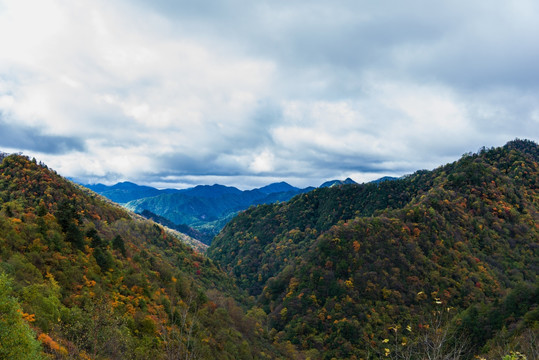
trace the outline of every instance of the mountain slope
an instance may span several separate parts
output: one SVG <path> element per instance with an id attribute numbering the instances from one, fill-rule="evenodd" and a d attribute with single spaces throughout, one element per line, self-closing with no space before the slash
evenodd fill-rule
<path id="1" fill-rule="evenodd" d="M 388 208 L 399 208 L 409 202 L 417 193 L 419 188 L 425 186 L 426 179 L 420 177 L 412 182 L 389 182 L 319 188 L 296 197 L 283 204 L 260 205 L 239 215 L 223 229 L 209 249 L 209 255 L 228 269 L 231 273 L 242 274 L 239 284 L 253 295 L 259 295 L 265 282 L 283 269 L 288 264 L 283 260 L 301 256 L 306 246 L 314 241 L 322 233 L 328 230 L 339 221 L 349 220 L 359 216 L 370 216 L 376 211 Z"/>
<path id="2" fill-rule="evenodd" d="M 299 196 L 285 204 L 261 206 L 244 212 L 226 226 L 210 247 L 208 254 L 238 279 L 238 284 L 257 297 L 258 303 L 268 314 L 276 339 L 290 341 L 316 358 L 337 358 L 402 356 L 419 348 L 422 340 L 436 338 L 452 329 L 467 339 L 470 353 L 488 352 L 486 341 L 502 330 L 501 325 L 512 326 L 521 320 L 521 329 L 537 333 L 537 297 L 532 289 L 521 302 L 529 306 L 517 312 L 494 311 L 502 320 L 492 322 L 489 332 L 475 327 L 478 322 L 468 321 L 479 304 L 492 304 L 496 309 L 502 298 L 517 286 L 537 287 L 539 248 L 539 183 L 539 147 L 533 142 L 516 140 L 501 148 L 486 150 L 474 155 L 468 154 L 458 161 L 431 171 L 421 171 L 403 179 L 377 184 L 354 185 L 318 190 Z M 445 318 L 442 328 L 433 332 L 428 330 L 439 321 L 432 318 L 432 312 Z M 472 336 L 475 332 L 489 334 L 486 339 Z M 444 351 L 450 351 L 450 342 L 444 344 Z M 513 330 L 515 338 L 523 333 Z"/>
<path id="3" fill-rule="evenodd" d="M 243 359 L 293 357 L 288 349 L 279 350 L 267 340 L 262 323 L 253 314 L 247 315 L 238 303 L 244 299 L 231 280 L 209 260 L 183 243 L 180 238 L 151 221 L 143 219 L 66 180 L 47 168 L 22 156 L 1 154 L 0 162 L 0 302 L 16 310 L 20 303 L 22 318 L 32 326 L 44 352 L 51 358 L 120 359 L 171 359 L 192 357 L 204 359 L 225 358 Z M 0 353 L 9 353 L 15 327 L 0 331 Z M 10 315 L 16 321 L 22 321 Z"/>
<path id="4" fill-rule="evenodd" d="M 147 219 L 149 219 L 169 228 L 177 231 L 180 233 L 187 235 L 192 238 L 196 239 L 200 241 L 204 244 L 207 244 L 211 242 L 211 237 L 208 235 L 200 232 L 188 226 L 183 224 L 179 225 L 173 223 L 169 220 L 163 217 L 153 213 L 148 210 L 144 210 L 139 214 Z"/>
<path id="5" fill-rule="evenodd" d="M 247 209 L 251 205 L 281 201 L 286 201 L 298 194 L 308 190 L 295 188 L 285 183 L 275 183 L 259 189 L 242 191 L 236 188 L 219 185 L 203 185 L 169 194 L 162 194 L 157 196 L 138 199 L 128 202 L 125 206 L 134 212 L 141 213 L 146 210 L 163 217 L 175 224 L 185 224 L 203 233 L 210 238 L 217 234 L 230 219 L 240 211 Z"/>

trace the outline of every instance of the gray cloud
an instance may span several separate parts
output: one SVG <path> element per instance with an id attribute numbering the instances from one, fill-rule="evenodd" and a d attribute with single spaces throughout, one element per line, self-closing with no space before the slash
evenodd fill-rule
<path id="1" fill-rule="evenodd" d="M 80 139 L 72 137 L 53 135 L 44 135 L 42 129 L 25 126 L 19 126 L 7 123 L 0 112 L 0 147 L 11 148 L 29 151 L 34 151 L 47 154 L 52 154 L 57 155 L 75 151 L 84 151 L 85 147 L 84 142 Z"/>
<path id="2" fill-rule="evenodd" d="M 393 1 L 378 3 L 367 1 L 341 1 L 328 3 L 324 1 L 262 1 L 258 2 L 232 1 L 202 2 L 138 1 L 148 7 L 174 19 L 181 30 L 197 32 L 199 36 L 226 42 L 236 50 L 277 60 L 284 69 L 312 71 L 312 67 L 332 70 L 331 77 L 336 69 L 348 77 L 353 72 L 377 69 L 393 72 L 413 71 L 415 76 L 438 79 L 468 86 L 486 84 L 512 84 L 537 86 L 537 72 L 533 70 L 539 56 L 539 44 L 533 39 L 539 27 L 532 14 L 539 12 L 538 5 L 530 0 L 514 4 L 501 1 L 487 3 L 461 1 L 434 3 L 418 0 L 405 2 Z"/>

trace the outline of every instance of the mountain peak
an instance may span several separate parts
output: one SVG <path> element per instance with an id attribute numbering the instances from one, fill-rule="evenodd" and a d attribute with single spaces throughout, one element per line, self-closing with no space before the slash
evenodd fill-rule
<path id="1" fill-rule="evenodd" d="M 209 198 L 219 197 L 226 194 L 240 194 L 242 191 L 236 188 L 218 184 L 211 185 L 198 185 L 193 188 L 184 190 L 183 193 L 188 196 L 208 197 Z"/>
<path id="2" fill-rule="evenodd" d="M 350 178 L 346 178 L 345 180 L 330 180 L 325 182 L 318 187 L 322 188 L 336 186 L 342 185 L 353 184 L 357 184 L 355 181 Z"/>
<path id="3" fill-rule="evenodd" d="M 283 181 L 275 183 L 273 183 L 257 189 L 253 189 L 260 191 L 264 193 L 269 194 L 280 192 L 296 191 L 299 190 L 299 189 Z"/>

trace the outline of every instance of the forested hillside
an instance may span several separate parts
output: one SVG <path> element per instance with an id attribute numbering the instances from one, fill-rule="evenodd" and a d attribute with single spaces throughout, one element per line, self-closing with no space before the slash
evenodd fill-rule
<path id="1" fill-rule="evenodd" d="M 294 357 L 294 347 L 271 344 L 255 310 L 246 312 L 244 299 L 231 280 L 209 260 L 186 245 L 178 237 L 151 221 L 145 220 L 62 178 L 45 166 L 23 156 L 1 154 L 0 163 L 0 359 L 9 359 L 248 359 Z"/>
<path id="2" fill-rule="evenodd" d="M 183 227 L 187 226 L 193 229 L 187 231 L 200 233 L 197 239 L 209 244 L 211 240 L 239 211 L 247 209 L 251 205 L 270 203 L 285 201 L 300 193 L 309 191 L 313 188 L 299 189 L 285 183 L 275 183 L 262 188 L 242 191 L 234 187 L 219 185 L 200 185 L 193 188 L 178 190 L 161 190 L 162 194 L 155 196 L 145 197 L 127 202 L 125 207 L 137 213 L 151 212 L 171 222 L 174 227 Z M 107 197 L 110 192 L 103 192 Z"/>
<path id="3" fill-rule="evenodd" d="M 476 354 L 486 354 L 488 358 L 499 358 L 510 350 L 521 351 L 531 359 L 537 359 L 539 320 L 538 298 L 539 240 L 539 147 L 531 141 L 515 140 L 500 148 L 484 149 L 477 154 L 466 154 L 460 160 L 431 171 L 421 171 L 401 179 L 377 184 L 351 185 L 316 190 L 296 197 L 285 204 L 257 206 L 242 213 L 224 228 L 211 245 L 208 254 L 236 278 L 240 286 L 256 297 L 258 305 L 267 313 L 274 338 L 279 341 L 288 340 L 313 358 L 399 358 L 418 359 L 437 349 L 439 358 L 470 358 Z"/>

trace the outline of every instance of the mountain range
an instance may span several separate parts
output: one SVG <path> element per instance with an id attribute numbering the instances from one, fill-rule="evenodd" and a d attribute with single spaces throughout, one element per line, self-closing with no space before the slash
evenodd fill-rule
<path id="1" fill-rule="evenodd" d="M 275 183 L 259 188 L 243 191 L 236 188 L 217 184 L 211 185 L 201 185 L 186 189 L 168 189 L 160 190 L 152 187 L 139 185 L 129 182 L 123 182 L 110 186 L 100 184 L 84 186 L 126 207 L 126 208 L 169 227 L 176 229 L 190 235 L 203 242 L 209 244 L 214 236 L 239 212 L 256 205 L 280 202 L 284 202 L 299 194 L 311 191 L 314 187 L 301 189 L 284 182 Z M 326 182 L 320 186 L 325 187 L 356 183 L 349 178 L 343 181 L 335 180 Z"/>
<path id="2" fill-rule="evenodd" d="M 123 204 L 133 200 L 141 199 L 141 198 L 157 196 L 162 194 L 173 193 L 181 190 L 171 189 L 160 190 L 152 187 L 140 185 L 130 182 L 122 182 L 111 186 L 109 186 L 102 184 L 94 184 L 92 185 L 82 184 L 86 187 L 98 193 L 119 204 Z"/>
<path id="3" fill-rule="evenodd" d="M 484 149 L 431 171 L 423 170 L 392 181 L 322 187 L 295 196 L 288 201 L 252 206 L 232 217 L 207 250 L 193 248 L 194 240 L 135 214 L 88 189 L 64 179 L 48 167 L 24 156 L 0 154 L 0 359 L 333 359 L 523 359 L 538 359 L 539 322 L 539 146 L 531 141 L 516 139 L 499 148 Z M 227 195 L 240 193 L 231 188 L 198 187 L 194 194 L 211 198 L 214 189 Z"/>

